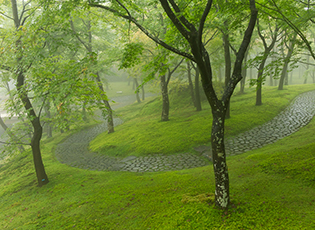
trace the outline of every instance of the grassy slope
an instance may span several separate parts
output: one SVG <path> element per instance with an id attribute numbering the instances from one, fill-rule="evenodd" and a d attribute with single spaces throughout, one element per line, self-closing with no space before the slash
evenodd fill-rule
<path id="1" fill-rule="evenodd" d="M 43 145 L 43 157 L 50 180 L 49 184 L 41 188 L 35 186 L 35 177 L 30 155 L 24 158 L 17 157 L 0 169 L 0 229 L 144 229 L 314 229 L 315 182 L 314 161 L 315 139 L 315 119 L 310 124 L 298 132 L 269 146 L 237 156 L 229 157 L 228 161 L 231 183 L 232 205 L 228 211 L 220 210 L 213 207 L 212 201 L 214 186 L 212 167 L 208 166 L 194 169 L 170 172 L 153 173 L 101 172 L 82 170 L 63 165 L 56 161 L 53 152 L 54 146 L 64 138 L 66 133 Z"/>
<path id="2" fill-rule="evenodd" d="M 121 115 L 126 121 L 124 124 L 116 128 L 116 132 L 111 134 L 104 133 L 98 136 L 95 140 L 91 142 L 91 149 L 96 152 L 103 154 L 115 156 L 142 155 L 147 155 L 157 153 L 171 154 L 186 151 L 196 146 L 209 143 L 212 118 L 211 111 L 206 101 L 203 105 L 204 110 L 200 112 L 195 112 L 190 102 L 190 98 L 180 95 L 176 98 L 171 96 L 170 122 L 160 122 L 161 104 L 161 100 L 154 100 L 144 105 L 135 104 L 132 106 L 121 110 Z M 279 92 L 276 87 L 268 87 L 263 90 L 263 106 L 255 106 L 255 90 L 253 89 L 247 94 L 233 96 L 231 102 L 231 119 L 226 120 L 225 132 L 227 137 L 232 136 L 258 125 L 264 123 L 272 118 L 287 106 L 292 99 L 304 90 L 314 89 L 314 85 L 302 85 L 298 86 L 291 86 L 287 89 Z"/>
<path id="3" fill-rule="evenodd" d="M 128 87 L 128 82 L 109 82 L 109 86 L 107 90 L 106 88 L 106 95 L 110 98 L 124 96 L 135 94 L 135 89 L 132 89 L 132 84 L 133 84 L 132 80 L 130 84 Z M 154 87 L 149 84 L 145 86 L 145 91 L 148 92 L 152 91 L 155 87 Z M 118 91 L 122 91 L 122 93 L 117 93 Z M 140 85 L 140 82 L 139 83 Z"/>

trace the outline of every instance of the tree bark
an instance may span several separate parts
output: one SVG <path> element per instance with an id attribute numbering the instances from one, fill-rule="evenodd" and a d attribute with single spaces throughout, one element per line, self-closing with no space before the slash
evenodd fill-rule
<path id="1" fill-rule="evenodd" d="M 267 57 L 265 57 L 262 61 L 260 65 L 259 66 L 257 79 L 256 94 L 256 106 L 258 106 L 262 105 L 262 88 L 263 76 L 264 68 L 266 61 Z"/>
<path id="2" fill-rule="evenodd" d="M 139 92 L 139 88 L 138 90 L 139 85 L 136 77 L 134 77 L 134 83 L 136 90 L 136 98 L 138 103 L 141 103 Z"/>
<path id="3" fill-rule="evenodd" d="M 230 46 L 229 38 L 228 34 L 224 33 L 223 34 L 223 42 L 224 48 L 225 66 L 225 87 L 227 86 L 230 80 L 231 74 L 231 63 Z M 228 105 L 227 104 L 226 119 L 228 119 L 230 118 L 230 101 Z M 226 28 L 227 26 L 227 22 L 225 22 Z"/>
<path id="4" fill-rule="evenodd" d="M 112 109 L 108 101 L 104 98 L 103 97 L 103 102 L 106 108 L 107 116 L 107 123 L 108 133 L 113 133 L 114 131 L 113 114 Z M 105 92 L 103 88 L 103 84 L 102 83 L 99 75 L 97 71 L 96 78 L 96 80 L 99 88 L 104 95 L 105 93 Z"/>
<path id="5" fill-rule="evenodd" d="M 212 110 L 213 117 L 211 137 L 212 150 L 214 154 L 212 155 L 214 172 L 215 172 L 215 184 L 216 188 L 215 190 L 216 204 L 221 207 L 227 207 L 230 201 L 229 190 L 229 181 L 228 168 L 226 162 L 226 158 L 224 142 L 224 126 L 226 107 L 222 106 L 218 106 L 216 111 Z"/>
<path id="6" fill-rule="evenodd" d="M 160 78 L 161 89 L 162 97 L 162 108 L 161 121 L 168 121 L 169 119 L 169 102 L 168 89 L 168 85 L 166 81 L 166 75 L 161 75 Z"/>
<path id="7" fill-rule="evenodd" d="M 42 160 L 40 146 L 40 142 L 42 135 L 42 126 L 41 126 L 39 117 L 37 116 L 33 107 L 26 93 L 23 88 L 24 84 L 24 77 L 23 73 L 19 72 L 17 78 L 17 82 L 16 87 L 18 91 L 18 95 L 23 104 L 26 111 L 28 111 L 28 116 L 30 120 L 33 127 L 33 135 L 31 141 L 31 145 L 33 157 L 34 164 L 38 183 L 39 188 L 49 182 Z"/>

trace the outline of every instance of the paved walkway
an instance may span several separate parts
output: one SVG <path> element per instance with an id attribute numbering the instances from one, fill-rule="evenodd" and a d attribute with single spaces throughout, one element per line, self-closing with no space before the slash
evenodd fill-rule
<path id="1" fill-rule="evenodd" d="M 195 149 L 197 153 L 182 153 L 169 156 L 161 154 L 142 157 L 131 156 L 124 158 L 119 158 L 109 157 L 88 151 L 89 142 L 95 138 L 99 134 L 106 130 L 106 123 L 84 130 L 69 137 L 62 143 L 57 146 L 56 151 L 57 159 L 62 163 L 75 167 L 92 170 L 128 171 L 135 172 L 146 172 L 163 171 L 178 170 L 203 166 L 210 164 L 211 158 L 211 150 L 210 146 L 200 146 Z M 315 91 L 311 91 L 300 95 L 283 111 L 270 121 L 249 131 L 245 132 L 234 137 L 226 140 L 226 151 L 227 155 L 234 155 L 243 153 L 247 151 L 263 147 L 265 145 L 273 143 L 282 138 L 288 136 L 307 124 L 308 124 L 315 114 Z M 122 120 L 114 119 L 115 125 L 121 124 Z"/>

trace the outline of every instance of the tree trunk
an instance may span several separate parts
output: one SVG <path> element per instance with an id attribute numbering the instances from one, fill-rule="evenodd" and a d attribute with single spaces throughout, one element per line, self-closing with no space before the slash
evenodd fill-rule
<path id="1" fill-rule="evenodd" d="M 42 135 L 42 126 L 41 126 L 39 117 L 37 116 L 33 107 L 28 97 L 23 88 L 24 84 L 24 77 L 23 73 L 18 73 L 17 82 L 16 87 L 18 91 L 18 95 L 23 104 L 26 111 L 28 111 L 28 115 L 30 120 L 33 127 L 33 135 L 31 141 L 31 145 L 35 169 L 38 183 L 39 188 L 40 187 L 48 183 L 49 182 L 42 160 L 40 148 L 40 142 Z"/>
<path id="2" fill-rule="evenodd" d="M 107 116 L 107 123 L 108 133 L 113 133 L 114 131 L 113 114 L 112 109 L 108 101 L 104 98 L 103 97 L 103 102 L 106 108 Z M 103 90 L 103 85 L 102 83 L 99 75 L 97 71 L 96 78 L 96 80 L 99 88 L 104 95 L 105 95 L 104 88 Z"/>
<path id="3" fill-rule="evenodd" d="M 42 128 L 39 121 L 39 117 L 35 117 L 32 121 L 32 123 L 34 128 L 34 132 L 33 137 L 31 141 L 31 146 L 33 154 L 33 159 L 35 166 L 36 173 L 38 182 L 38 186 L 41 187 L 43 185 L 47 184 L 49 181 L 47 176 L 45 170 L 42 160 L 40 146 L 40 142 L 42 135 Z"/>
<path id="4" fill-rule="evenodd" d="M 194 106 L 197 107 L 196 104 L 195 96 L 194 92 L 194 88 L 191 77 L 191 70 L 190 61 L 187 61 L 187 75 L 189 84 L 189 88 L 192 100 Z"/>
<path id="5" fill-rule="evenodd" d="M 242 68 L 242 80 L 240 82 L 240 93 L 243 94 L 244 94 L 245 89 L 245 85 L 247 73 L 247 69 L 246 67 L 247 59 L 249 50 L 249 46 L 248 49 L 247 49 L 245 54 L 244 61 Z"/>
<path id="6" fill-rule="evenodd" d="M 219 67 L 218 70 L 218 75 L 219 81 L 221 84 L 222 80 L 222 74 L 221 67 Z"/>
<path id="7" fill-rule="evenodd" d="M 215 201 L 217 206 L 222 207 L 227 207 L 230 201 L 229 198 L 229 181 L 228 168 L 226 162 L 226 158 L 224 142 L 224 132 L 225 110 L 227 109 L 222 106 L 216 110 L 212 110 L 213 117 L 211 137 L 212 152 L 216 154 L 212 154 L 214 173 L 215 171 L 215 186 L 216 184 L 215 193 Z"/>
<path id="8" fill-rule="evenodd" d="M 228 34 L 223 33 L 224 52 L 225 62 L 225 88 L 229 82 L 229 81 L 231 77 L 231 62 L 230 47 L 229 38 Z M 228 120 L 230 117 L 230 101 L 227 107 L 226 115 L 225 115 Z M 226 25 L 226 22 L 225 23 Z"/>
<path id="9" fill-rule="evenodd" d="M 169 119 L 169 102 L 168 89 L 168 85 L 166 81 L 166 77 L 165 75 L 161 75 L 160 78 L 161 84 L 162 102 L 162 110 L 161 121 L 168 121 Z"/>
<path id="10" fill-rule="evenodd" d="M 290 61 L 292 54 L 293 54 L 294 46 L 296 42 L 296 37 L 297 35 L 295 34 L 292 40 L 291 42 L 290 40 L 289 48 L 288 52 L 285 58 L 284 65 L 282 70 L 280 79 L 279 81 L 278 90 L 283 90 L 283 86 L 285 81 L 285 78 L 289 77 L 288 76 L 288 65 Z"/>
<path id="11" fill-rule="evenodd" d="M 138 90 L 139 85 L 136 77 L 134 77 L 134 83 L 136 90 L 136 98 L 138 103 L 141 103 L 139 92 L 139 88 Z"/>
<path id="12" fill-rule="evenodd" d="M 195 72 L 195 95 L 196 109 L 197 111 L 201 111 L 202 109 L 200 95 L 199 79 L 199 70 L 197 66 L 196 65 Z"/>
<path id="13" fill-rule="evenodd" d="M 256 106 L 258 106 L 262 105 L 262 88 L 263 76 L 264 68 L 267 57 L 265 55 L 265 58 L 264 58 L 259 66 L 257 79 L 256 94 Z"/>

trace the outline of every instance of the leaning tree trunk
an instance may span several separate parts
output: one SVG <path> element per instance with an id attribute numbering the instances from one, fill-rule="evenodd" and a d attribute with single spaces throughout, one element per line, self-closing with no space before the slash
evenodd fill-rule
<path id="1" fill-rule="evenodd" d="M 114 132 L 114 128 L 113 115 L 112 109 L 108 101 L 104 98 L 103 97 L 103 102 L 106 108 L 107 116 L 107 123 L 108 133 L 112 133 Z M 102 93 L 102 94 L 106 94 L 104 92 L 103 85 L 100 78 L 99 74 L 97 72 L 96 77 L 96 79 L 98 86 Z"/>
<path id="2" fill-rule="evenodd" d="M 162 101 L 162 108 L 161 121 L 168 121 L 169 119 L 169 103 L 168 90 L 168 86 L 166 81 L 166 77 L 165 74 L 160 76 L 161 85 Z"/>
<path id="3" fill-rule="evenodd" d="M 138 90 L 139 85 L 136 77 L 134 77 L 134 83 L 136 90 L 136 98 L 138 103 L 141 103 L 139 92 L 139 88 Z"/>
<path id="4" fill-rule="evenodd" d="M 17 76 L 16 81 L 17 94 L 23 105 L 28 114 L 28 117 L 33 127 L 33 135 L 31 139 L 31 145 L 35 169 L 38 183 L 38 187 L 46 184 L 49 182 L 42 160 L 40 148 L 40 142 L 42 135 L 42 127 L 40 123 L 39 116 L 37 116 L 29 98 L 26 92 L 23 88 L 25 79 L 23 71 L 23 66 L 21 63 L 23 57 L 22 55 L 17 58 L 18 71 L 16 72 Z M 17 4 L 16 0 L 11 0 L 12 12 L 15 25 L 15 29 L 18 31 L 20 29 L 22 18 L 19 18 Z M 19 51 L 22 51 L 22 46 L 21 41 L 19 38 L 16 42 L 16 46 Z"/>
<path id="5" fill-rule="evenodd" d="M 33 135 L 31 141 L 31 145 L 33 157 L 34 164 L 38 183 L 39 188 L 40 187 L 48 183 L 49 182 L 42 160 L 40 147 L 40 143 L 42 135 L 42 126 L 41 126 L 39 117 L 36 114 L 32 104 L 31 104 L 30 100 L 27 95 L 23 88 L 24 84 L 24 77 L 23 73 L 18 73 L 17 82 L 16 87 L 17 85 L 18 95 L 23 104 L 26 111 L 28 111 L 28 115 L 30 120 L 33 127 Z"/>

